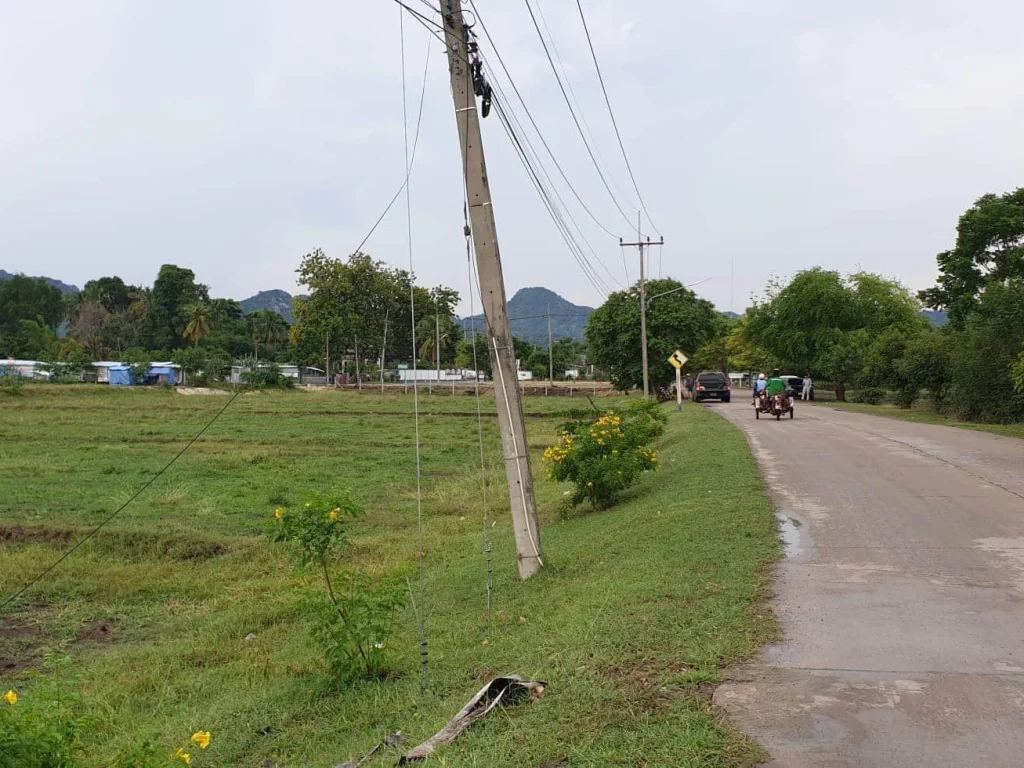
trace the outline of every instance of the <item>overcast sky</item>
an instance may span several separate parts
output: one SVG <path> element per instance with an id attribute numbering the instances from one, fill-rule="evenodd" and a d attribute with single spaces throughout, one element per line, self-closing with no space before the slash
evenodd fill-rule
<path id="1" fill-rule="evenodd" d="M 403 180 L 403 132 L 398 7 L 390 0 L 185 1 L 108 0 L 41 2 L 0 6 L 0 269 L 47 275 L 77 284 L 108 273 L 149 285 L 163 262 L 190 267 L 215 295 L 241 298 L 270 287 L 294 291 L 299 256 L 317 246 L 340 258 L 355 248 Z M 935 279 L 934 254 L 953 245 L 957 217 L 979 195 L 1024 186 L 1024 4 L 1010 0 L 866 0 L 860 3 L 772 0 L 582 0 L 628 153 L 654 223 L 667 245 L 649 269 L 689 282 L 711 277 L 696 290 L 723 309 L 742 309 L 771 273 L 785 275 L 818 264 L 846 272 L 861 268 L 897 277 L 916 290 Z M 415 270 L 422 283 L 445 283 L 467 293 L 458 146 L 443 47 L 411 20 L 405 26 L 410 114 L 415 115 L 427 48 L 431 48 L 421 134 L 411 183 Z M 541 284 L 578 303 L 599 304 L 603 298 L 576 267 L 493 114 L 482 123 L 508 291 Z M 599 181 L 563 101 L 522 0 L 477 0 L 480 12 L 543 133 L 583 199 L 607 229 L 634 238 Z M 543 11 L 606 172 L 630 219 L 637 204 L 611 128 L 573 0 L 531 0 Z M 613 287 L 627 279 L 617 239 L 602 232 L 562 186 L 561 195 L 606 267 L 600 272 Z M 397 204 L 364 248 L 378 258 L 407 268 L 404 205 Z M 627 252 L 629 282 L 637 278 L 637 255 Z M 426 13 L 423 0 L 406 0 Z"/>

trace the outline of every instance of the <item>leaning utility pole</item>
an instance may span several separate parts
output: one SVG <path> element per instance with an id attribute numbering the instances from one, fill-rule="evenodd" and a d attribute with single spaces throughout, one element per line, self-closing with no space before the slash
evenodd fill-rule
<path id="1" fill-rule="evenodd" d="M 664 245 L 664 239 L 660 237 L 659 241 L 652 241 L 648 236 L 645 241 L 640 239 L 640 225 L 638 212 L 638 240 L 634 243 L 624 243 L 620 237 L 620 247 L 635 247 L 639 248 L 640 262 L 639 278 L 640 294 L 641 335 L 644 398 L 649 397 L 648 348 L 646 322 L 646 297 L 644 264 L 645 260 L 644 249 L 654 245 Z"/>
<path id="2" fill-rule="evenodd" d="M 540 533 L 535 504 L 533 480 L 526 438 L 523 412 L 494 217 L 484 156 L 475 96 L 483 96 L 485 117 L 490 108 L 490 88 L 484 80 L 474 44 L 472 53 L 463 16 L 461 0 L 442 0 L 441 4 L 454 105 L 462 156 L 467 198 L 494 382 L 502 444 L 518 557 L 518 571 L 522 580 L 531 577 L 543 566 Z"/>

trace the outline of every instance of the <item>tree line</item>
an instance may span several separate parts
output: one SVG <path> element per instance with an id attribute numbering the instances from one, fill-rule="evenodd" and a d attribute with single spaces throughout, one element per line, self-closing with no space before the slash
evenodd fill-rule
<path id="1" fill-rule="evenodd" d="M 874 400 L 890 393 L 896 404 L 907 409 L 924 400 L 934 408 L 974 422 L 1012 422 L 1024 420 L 1024 188 L 1005 194 L 983 196 L 959 218 L 955 247 L 936 256 L 940 273 L 935 287 L 914 294 L 895 280 L 863 272 L 847 275 L 819 268 L 804 270 L 787 282 L 772 280 L 745 315 L 735 320 L 715 312 L 713 307 L 671 279 L 647 283 L 649 300 L 648 326 L 652 384 L 667 387 L 674 373 L 663 361 L 677 346 L 692 357 L 689 370 L 766 371 L 778 368 L 795 375 L 807 374 L 835 389 L 836 398 L 844 401 L 848 389 Z M 641 385 L 639 298 L 636 287 L 613 294 L 592 316 L 586 333 L 591 357 L 607 365 L 615 385 L 625 390 Z M 948 312 L 949 323 L 940 329 L 922 314 L 925 307 Z"/>
<path id="2" fill-rule="evenodd" d="M 283 360 L 288 354 L 288 325 L 278 313 L 262 309 L 245 316 L 237 300 L 211 297 L 208 286 L 198 283 L 192 270 L 168 264 L 161 267 L 151 287 L 128 285 L 118 276 L 108 276 L 88 281 L 81 292 L 65 296 L 44 279 L 16 275 L 0 283 L 0 356 L 60 363 L 69 368 L 86 368 L 92 361 L 115 360 L 142 366 L 151 360 L 175 360 L 191 370 L 222 370 L 235 360 L 261 356 L 271 360 Z"/>
<path id="3" fill-rule="evenodd" d="M 174 265 L 162 265 L 152 287 L 128 285 L 117 275 L 90 280 L 79 294 L 65 295 L 45 279 L 17 275 L 0 282 L 0 356 L 60 363 L 59 371 L 85 370 L 95 360 L 117 360 L 143 370 L 153 360 L 172 360 L 200 379 L 221 379 L 233 362 L 256 368 L 261 363 L 294 363 L 327 371 L 355 373 L 357 355 L 363 377 L 377 377 L 381 363 L 389 367 L 411 363 L 414 357 L 422 367 L 473 368 L 475 347 L 477 368 L 489 374 L 490 360 L 482 327 L 474 343 L 454 312 L 460 294 L 448 286 L 413 286 L 410 274 L 360 252 L 343 259 L 331 258 L 319 249 L 301 257 L 297 279 L 308 295 L 294 298 L 292 325 L 273 310 L 261 309 L 245 314 L 237 300 L 211 297 L 208 286 L 198 283 L 194 271 Z M 539 377 L 549 374 L 549 351 L 516 338 L 516 352 L 524 367 Z M 556 377 L 583 358 L 581 345 L 568 338 L 555 343 L 552 355 Z"/>

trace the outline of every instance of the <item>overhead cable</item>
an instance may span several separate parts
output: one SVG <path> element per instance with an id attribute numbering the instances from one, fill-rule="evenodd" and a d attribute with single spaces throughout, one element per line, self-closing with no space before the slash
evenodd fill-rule
<path id="1" fill-rule="evenodd" d="M 651 226 L 660 235 L 660 231 L 651 218 L 639 189 L 636 179 L 627 155 L 622 137 L 610 101 L 601 69 L 599 64 L 581 3 L 581 0 L 576 0 L 578 9 L 604 98 L 626 167 L 641 207 Z"/>
<path id="2" fill-rule="evenodd" d="M 570 101 L 564 84 L 560 76 L 529 0 L 524 0 L 548 61 L 559 87 L 560 91 L 573 119 L 574 123 L 597 173 L 616 208 L 630 227 L 632 227 L 632 223 L 615 196 L 600 166 L 581 126 L 580 121 Z"/>

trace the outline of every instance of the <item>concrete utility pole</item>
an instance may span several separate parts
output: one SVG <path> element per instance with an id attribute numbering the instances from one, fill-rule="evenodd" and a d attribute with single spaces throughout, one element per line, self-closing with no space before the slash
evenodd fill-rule
<path id="1" fill-rule="evenodd" d="M 475 92 L 478 88 L 485 99 L 485 115 L 489 104 L 489 89 L 478 66 L 471 66 L 470 48 L 460 0 L 442 0 L 441 4 L 455 113 L 458 129 L 470 218 L 492 367 L 502 443 L 518 557 L 518 571 L 522 580 L 531 577 L 543 566 L 540 532 L 536 511 L 532 473 L 525 431 L 525 424 L 497 238 L 476 103 Z"/>
<path id="2" fill-rule="evenodd" d="M 355 359 L 355 363 L 357 383 L 357 387 L 360 392 L 361 390 L 361 380 L 359 360 L 358 335 L 354 336 Z"/>
<path id="3" fill-rule="evenodd" d="M 383 394 L 385 390 L 384 383 L 385 356 L 386 350 L 387 333 L 389 314 L 389 308 L 387 308 L 385 317 L 380 362 L 380 373 L 381 393 Z"/>
<path id="4" fill-rule="evenodd" d="M 645 248 L 655 245 L 663 245 L 665 239 L 661 238 L 657 241 L 651 241 L 650 236 L 643 241 L 640 237 L 640 216 L 638 211 L 638 240 L 634 243 L 625 243 L 620 239 L 620 247 L 635 247 L 639 248 L 640 262 L 639 279 L 640 293 L 641 333 L 642 351 L 643 385 L 645 399 L 650 393 L 649 384 L 648 351 L 646 323 L 646 300 L 644 254 Z"/>
<path id="5" fill-rule="evenodd" d="M 550 306 L 547 307 L 547 324 L 549 348 L 549 382 L 553 383 L 553 353 L 552 328 Z"/>

